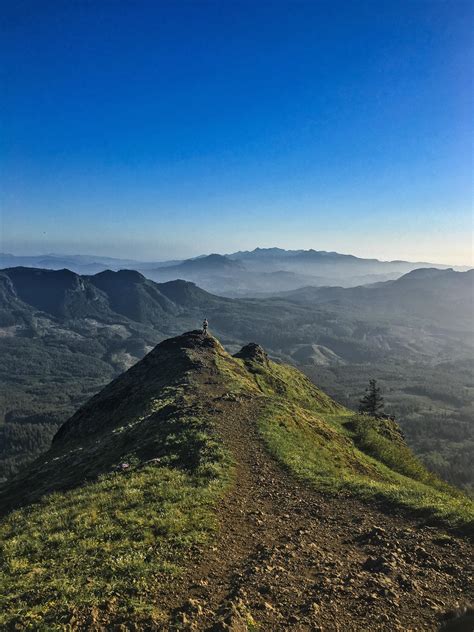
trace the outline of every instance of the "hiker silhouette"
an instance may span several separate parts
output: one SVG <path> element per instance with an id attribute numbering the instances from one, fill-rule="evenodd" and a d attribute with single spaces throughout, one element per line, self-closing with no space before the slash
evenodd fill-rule
<path id="1" fill-rule="evenodd" d="M 202 326 L 202 333 L 205 335 L 209 334 L 208 333 L 208 321 L 206 317 L 203 321 Z"/>

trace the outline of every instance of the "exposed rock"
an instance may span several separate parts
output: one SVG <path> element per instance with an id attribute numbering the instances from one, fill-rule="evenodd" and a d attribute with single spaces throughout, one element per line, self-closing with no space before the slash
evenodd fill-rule
<path id="1" fill-rule="evenodd" d="M 257 362 L 266 366 L 269 364 L 269 359 L 267 354 L 261 346 L 255 343 L 249 343 L 242 348 L 234 357 L 242 359 L 245 361 L 253 362 Z"/>
<path id="2" fill-rule="evenodd" d="M 185 606 L 187 611 L 192 613 L 197 616 L 199 616 L 203 614 L 203 608 L 199 600 L 190 598 Z"/>
<path id="3" fill-rule="evenodd" d="M 368 570 L 372 572 L 391 573 L 394 569 L 394 565 L 391 560 L 384 556 L 375 557 L 369 556 L 366 560 L 363 566 L 364 570 Z"/>
<path id="4" fill-rule="evenodd" d="M 367 532 L 360 535 L 357 539 L 361 542 L 366 542 L 372 544 L 376 544 L 376 545 L 385 543 L 387 540 L 387 531 L 383 528 L 379 526 L 374 526 L 371 530 Z"/>

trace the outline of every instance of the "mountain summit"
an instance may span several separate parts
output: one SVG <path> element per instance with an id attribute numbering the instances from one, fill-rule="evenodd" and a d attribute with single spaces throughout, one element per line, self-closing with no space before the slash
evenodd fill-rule
<path id="1" fill-rule="evenodd" d="M 272 361 L 262 347 L 252 342 L 232 357 L 214 337 L 193 331 L 164 341 L 80 408 L 58 431 L 49 450 L 1 491 L 4 518 L 0 525 L 3 606 L 0 623 L 5 629 L 75 629 L 234 630 L 305 630 L 324 629 L 377 630 L 436 629 L 442 613 L 468 599 L 464 594 L 470 549 L 465 534 L 472 524 L 472 503 L 425 470 L 409 451 L 395 422 L 358 416 L 329 398 L 295 368 Z"/>

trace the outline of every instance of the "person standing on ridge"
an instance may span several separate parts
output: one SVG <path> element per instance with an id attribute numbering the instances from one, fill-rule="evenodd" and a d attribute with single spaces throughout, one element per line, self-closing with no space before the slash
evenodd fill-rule
<path id="1" fill-rule="evenodd" d="M 208 321 L 206 317 L 203 321 L 202 326 L 202 331 L 203 335 L 208 335 Z"/>

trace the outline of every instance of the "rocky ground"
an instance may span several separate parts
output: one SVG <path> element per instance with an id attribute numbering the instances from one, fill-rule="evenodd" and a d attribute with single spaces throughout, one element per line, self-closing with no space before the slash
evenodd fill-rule
<path id="1" fill-rule="evenodd" d="M 327 632 L 374 631 L 474 630 L 474 622 L 468 613 L 454 623 L 448 613 L 465 611 L 474 600 L 472 581 L 472 547 L 466 539 L 445 533 L 401 512 L 388 512 L 349 497 L 330 497 L 315 491 L 289 474 L 267 453 L 256 428 L 255 418 L 258 413 L 254 400 L 231 402 L 217 392 L 215 386 L 208 382 L 201 385 L 200 398 L 216 410 L 221 421 L 219 433 L 236 461 L 236 483 L 219 507 L 220 529 L 210 549 L 195 552 L 185 575 L 173 585 L 172 590 L 162 589 L 157 601 L 172 614 L 163 630 L 212 631 L 322 631 Z"/>

